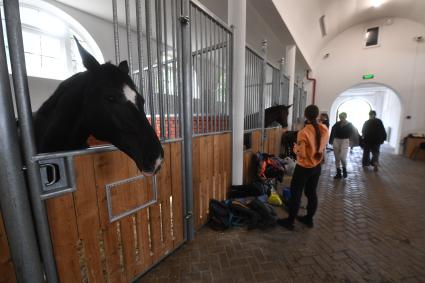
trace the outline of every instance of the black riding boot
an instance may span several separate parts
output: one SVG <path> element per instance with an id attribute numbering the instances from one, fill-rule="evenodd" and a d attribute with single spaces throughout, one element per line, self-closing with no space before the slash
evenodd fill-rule
<path id="1" fill-rule="evenodd" d="M 348 176 L 346 168 L 344 166 L 343 169 L 343 177 L 346 178 L 347 178 L 347 174 Z"/>
<path id="2" fill-rule="evenodd" d="M 341 179 L 342 177 L 341 173 L 341 169 L 337 168 L 337 172 L 335 176 L 334 175 L 334 179 Z"/>

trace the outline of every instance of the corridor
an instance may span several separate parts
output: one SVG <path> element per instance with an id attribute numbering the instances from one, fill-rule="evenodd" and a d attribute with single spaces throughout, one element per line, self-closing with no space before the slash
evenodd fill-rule
<path id="1" fill-rule="evenodd" d="M 319 207 L 314 229 L 307 229 L 297 223 L 295 231 L 291 232 L 279 227 L 266 231 L 247 231 L 243 229 L 233 229 L 224 233 L 213 231 L 207 227 L 201 230 L 193 242 L 185 245 L 142 278 L 138 282 L 425 282 L 425 207 L 423 203 L 425 196 L 425 162 L 414 161 L 387 153 L 381 154 L 381 170 L 377 173 L 370 169 L 364 170 L 361 166 L 361 150 L 355 150 L 349 157 L 349 175 L 346 180 L 334 181 L 332 177 L 334 173 L 333 154 L 328 154 L 327 162 L 323 167 L 319 190 Z"/>

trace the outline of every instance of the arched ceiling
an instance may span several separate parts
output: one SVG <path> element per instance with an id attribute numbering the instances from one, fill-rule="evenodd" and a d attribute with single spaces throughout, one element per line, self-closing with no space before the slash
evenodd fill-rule
<path id="1" fill-rule="evenodd" d="M 390 18 L 397 17 L 410 19 L 425 24 L 425 0 L 296 0 L 272 0 L 276 8 L 298 45 L 310 66 L 314 59 L 325 45 L 339 34 L 349 28 L 358 24 L 380 18 Z M 319 20 L 322 15 L 325 15 L 325 23 L 327 35 L 323 37 L 320 30 Z M 372 7 L 375 2 L 381 3 L 380 7 Z"/>

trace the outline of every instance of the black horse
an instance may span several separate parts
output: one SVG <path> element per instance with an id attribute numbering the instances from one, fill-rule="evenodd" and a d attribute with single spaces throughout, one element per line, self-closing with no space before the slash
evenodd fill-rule
<path id="1" fill-rule="evenodd" d="M 135 85 L 130 77 L 127 61 L 123 61 L 117 66 L 110 63 L 101 64 L 81 46 L 77 39 L 75 39 L 84 65 L 87 71 L 76 74 L 62 82 L 53 94 L 40 108 L 34 116 L 35 137 L 38 152 L 49 152 L 82 149 L 88 147 L 87 138 L 91 135 L 100 140 L 110 142 L 133 159 L 141 172 L 146 175 L 152 175 L 158 171 L 162 162 L 164 154 L 161 144 L 154 130 L 149 123 L 144 110 L 144 99 L 137 91 Z"/>
<path id="2" fill-rule="evenodd" d="M 285 105 L 277 105 L 265 109 L 264 122 L 264 126 L 265 128 L 270 127 L 273 122 L 277 122 L 278 123 L 284 128 L 288 127 L 287 120 L 288 114 L 288 110 L 292 105 L 287 106 Z M 256 121 L 260 120 L 259 119 L 259 113 L 257 112 L 258 113 L 249 114 L 245 117 L 244 122 L 245 126 L 247 124 L 249 119 Z"/>
<path id="3" fill-rule="evenodd" d="M 287 120 L 288 114 L 288 110 L 292 105 L 287 106 L 285 105 L 276 105 L 265 109 L 264 123 L 264 127 L 266 128 L 270 126 L 273 122 L 277 122 L 278 123 L 284 128 L 288 127 Z"/>

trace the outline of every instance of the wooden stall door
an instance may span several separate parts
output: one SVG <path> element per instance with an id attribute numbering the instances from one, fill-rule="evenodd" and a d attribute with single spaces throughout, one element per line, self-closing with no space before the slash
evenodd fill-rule
<path id="1" fill-rule="evenodd" d="M 227 193 L 231 183 L 231 134 L 228 133 L 214 135 L 195 137 L 193 140 L 193 179 L 195 228 L 198 229 L 204 225 L 208 219 L 208 208 L 210 199 L 223 200 L 227 198 Z"/>
<path id="2" fill-rule="evenodd" d="M 75 158 L 75 164 L 77 183 L 77 192 L 47 200 L 47 206 L 54 250 L 59 276 L 61 282 L 129 282 L 171 252 L 183 242 L 182 182 L 181 160 L 181 142 L 163 145 L 165 156 L 162 168 L 157 176 L 158 190 L 158 199 L 157 203 L 111 223 L 109 221 L 105 185 L 140 175 L 134 163 L 124 153 L 117 151 L 79 156 Z M 143 178 L 111 188 L 112 211 L 114 215 L 127 211 L 152 198 L 152 178 Z"/>

